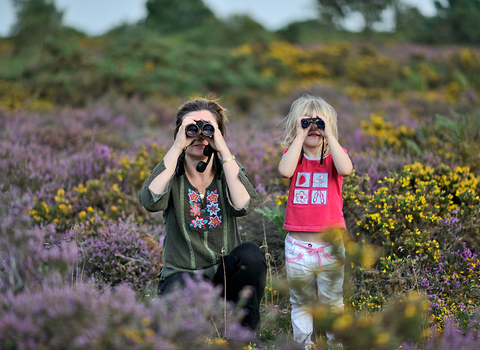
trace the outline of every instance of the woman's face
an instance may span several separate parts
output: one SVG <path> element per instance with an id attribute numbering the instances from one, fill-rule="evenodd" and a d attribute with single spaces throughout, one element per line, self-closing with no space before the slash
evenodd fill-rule
<path id="1" fill-rule="evenodd" d="M 205 146 L 209 144 L 206 137 L 202 133 L 198 133 L 200 134 L 194 138 L 192 143 L 188 146 L 186 150 L 186 154 L 192 157 L 199 158 L 206 158 L 203 153 Z M 195 122 L 201 120 L 206 121 L 217 127 L 217 122 L 215 118 L 211 112 L 206 110 L 200 111 L 195 111 L 187 113 L 184 117 L 184 121 L 187 120 L 189 121 L 187 125 Z"/>

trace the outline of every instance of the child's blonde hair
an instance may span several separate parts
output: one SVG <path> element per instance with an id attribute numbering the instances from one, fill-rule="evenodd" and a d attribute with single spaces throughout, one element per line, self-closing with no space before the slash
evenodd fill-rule
<path id="1" fill-rule="evenodd" d="M 337 114 L 334 108 L 323 99 L 319 97 L 304 94 L 292 103 L 290 110 L 285 119 L 285 126 L 280 145 L 284 148 L 289 148 L 296 136 L 296 125 L 298 118 L 302 116 L 315 117 L 317 114 L 325 116 L 330 123 L 334 137 L 338 140 L 337 119 Z M 328 150 L 328 145 L 324 139 L 327 152 Z"/>

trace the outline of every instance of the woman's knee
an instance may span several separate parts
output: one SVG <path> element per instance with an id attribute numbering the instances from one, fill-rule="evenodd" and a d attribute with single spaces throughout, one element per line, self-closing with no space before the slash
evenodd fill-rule
<path id="1" fill-rule="evenodd" d="M 184 288 L 185 286 L 185 278 L 191 278 L 195 275 L 188 273 L 177 273 L 170 276 L 166 279 L 164 281 L 160 281 L 158 286 L 157 289 L 157 294 L 160 296 L 164 296 L 171 293 L 172 292 L 177 288 Z"/>
<path id="2" fill-rule="evenodd" d="M 240 260 L 247 263 L 249 262 L 256 263 L 261 262 L 265 262 L 265 256 L 264 254 L 258 245 L 252 242 L 244 242 L 233 249 L 229 256 L 235 256 Z"/>

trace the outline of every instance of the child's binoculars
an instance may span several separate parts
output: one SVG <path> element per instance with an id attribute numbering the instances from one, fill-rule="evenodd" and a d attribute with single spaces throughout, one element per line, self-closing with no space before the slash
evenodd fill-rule
<path id="1" fill-rule="evenodd" d="M 316 124 L 319 129 L 323 129 L 325 126 L 325 124 L 323 120 L 319 118 L 306 118 L 301 121 L 302 128 L 308 128 L 308 126 L 312 123 L 316 123 Z"/>

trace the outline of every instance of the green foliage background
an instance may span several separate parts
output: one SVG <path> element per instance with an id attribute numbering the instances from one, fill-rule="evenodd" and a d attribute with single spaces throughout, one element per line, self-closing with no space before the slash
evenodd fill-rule
<path id="1" fill-rule="evenodd" d="M 416 9 L 398 1 L 366 2 L 350 0 L 340 7 L 341 1 L 319 1 L 319 17 L 323 20 L 292 23 L 276 32 L 271 32 L 246 15 L 239 15 L 223 20 L 217 19 L 211 10 L 200 0 L 150 0 L 146 2 L 147 17 L 134 25 L 123 25 L 97 37 L 90 37 L 62 24 L 63 13 L 58 11 L 52 0 L 14 0 L 18 16 L 11 36 L 0 40 L 0 101 L 10 109 L 34 102 L 38 105 L 71 105 L 79 107 L 106 96 L 117 96 L 146 98 L 203 95 L 211 92 L 233 100 L 244 112 L 249 109 L 256 96 L 280 96 L 297 84 L 332 77 L 343 85 L 376 90 L 364 94 L 375 96 L 387 87 L 396 93 L 413 90 L 423 91 L 448 86 L 454 99 L 464 90 L 472 88 L 478 91 L 480 65 L 476 51 L 461 51 L 450 55 L 447 59 L 429 60 L 424 57 L 405 57 L 400 60 L 381 53 L 389 41 L 401 43 L 407 38 L 410 42 L 453 43 L 478 43 L 480 39 L 480 28 L 472 24 L 480 13 L 479 0 L 451 1 L 446 4 L 437 2 L 438 14 L 433 17 L 423 17 Z M 371 25 L 380 21 L 380 17 L 367 21 L 368 13 L 378 13 L 389 7 L 395 10 L 397 29 L 389 33 L 374 32 Z M 363 33 L 351 33 L 331 24 L 334 19 L 343 17 L 358 10 L 368 23 Z M 322 43 L 348 41 L 337 48 L 337 53 L 322 47 Z M 288 53 L 274 52 L 277 43 L 289 42 Z M 252 45 L 247 50 L 241 45 Z"/>

